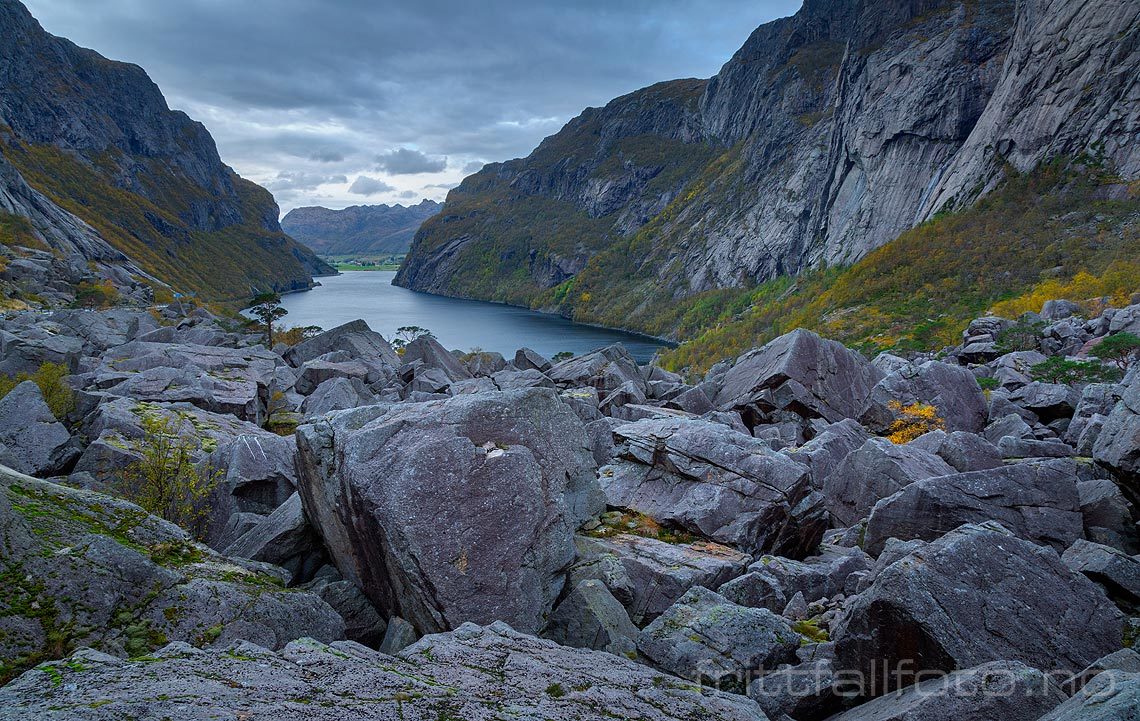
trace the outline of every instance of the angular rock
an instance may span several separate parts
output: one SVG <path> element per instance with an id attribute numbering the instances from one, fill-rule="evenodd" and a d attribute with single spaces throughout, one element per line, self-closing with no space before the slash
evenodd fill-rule
<path id="1" fill-rule="evenodd" d="M 1110 597 L 1123 609 L 1129 611 L 1140 610 L 1140 560 L 1117 549 L 1078 538 L 1062 555 L 1062 561 L 1072 570 L 1083 574 L 1103 587 Z"/>
<path id="2" fill-rule="evenodd" d="M 850 453 L 861 447 L 870 438 L 870 434 L 855 420 L 847 419 L 830 425 L 817 434 L 814 438 L 798 448 L 784 451 L 790 458 L 806 465 L 811 469 L 813 478 L 819 482 L 828 477 Z"/>
<path id="3" fill-rule="evenodd" d="M 327 561 L 327 555 L 321 542 L 308 522 L 303 511 L 299 494 L 294 493 L 286 502 L 224 549 L 224 554 L 228 556 L 266 562 L 283 568 L 290 572 L 292 584 L 306 580 Z"/>
<path id="4" fill-rule="evenodd" d="M 823 480 L 822 489 L 828 510 L 839 525 L 848 526 L 867 516 L 877 502 L 922 479 L 953 474 L 956 470 L 939 457 L 916 446 L 895 444 L 884 438 L 871 438 L 857 450 L 847 455 L 835 470 Z"/>
<path id="5" fill-rule="evenodd" d="M 870 397 L 873 388 L 885 376 L 861 355 L 836 342 L 823 339 L 809 331 L 800 329 L 775 339 L 763 347 L 743 355 L 724 376 L 714 402 L 722 410 L 747 410 L 752 417 L 745 422 L 750 426 L 768 420 L 781 411 L 789 411 L 804 418 L 821 418 L 832 422 L 858 417 Z"/>
<path id="6" fill-rule="evenodd" d="M 786 548 L 815 547 L 825 528 L 816 525 L 803 528 L 793 524 L 792 509 L 812 492 L 808 468 L 770 449 L 764 442 L 733 431 L 721 425 L 694 419 L 649 419 L 617 427 L 613 432 L 618 445 L 616 462 L 602 469 L 598 477 L 610 506 L 640 512 L 668 525 L 679 527 L 707 538 L 752 552 Z"/>
<path id="7" fill-rule="evenodd" d="M 0 567 L 5 584 L 0 610 L 0 673 L 19 671 L 83 645 L 121 656 L 141 656 L 171 640 L 223 646 L 241 637 L 277 649 L 296 638 L 308 635 L 331 641 L 343 638 L 343 620 L 317 595 L 284 589 L 278 570 L 268 565 L 227 559 L 192 541 L 183 530 L 147 514 L 135 505 L 101 494 L 69 488 L 0 469 Z"/>
<path id="8" fill-rule="evenodd" d="M 693 587 L 637 636 L 637 649 L 656 666 L 672 674 L 727 690 L 744 691 L 753 674 L 762 673 L 794 659 L 800 639 L 786 620 L 765 609 L 743 607 L 732 603 L 722 596 L 703 587 Z"/>
<path id="9" fill-rule="evenodd" d="M 1134 503 L 1140 500 L 1140 365 L 1129 373 L 1124 382 L 1122 396 L 1106 420 L 1093 449 L 1093 457 L 1098 464 L 1112 472 L 1122 482 L 1122 487 Z"/>
<path id="10" fill-rule="evenodd" d="M 364 385 L 359 379 L 353 379 L 338 377 L 326 381 L 317 386 L 309 396 L 305 398 L 300 408 L 303 417 L 308 418 L 320 416 L 333 411 L 344 410 L 377 402 L 376 398 Z"/>
<path id="11" fill-rule="evenodd" d="M 1036 381 L 1024 386 L 1013 393 L 1011 397 L 1012 402 L 1032 412 L 1044 423 L 1048 423 L 1059 418 L 1072 418 L 1080 402 L 1081 392 L 1071 386 L 1060 384 L 1052 384 Z"/>
<path id="12" fill-rule="evenodd" d="M 882 681 L 882 668 L 895 669 L 904 661 L 903 671 L 951 671 L 1000 660 L 1018 661 L 1032 667 L 1072 674 L 1122 645 L 1123 617 L 1100 588 L 1084 576 L 1067 568 L 1054 551 L 1014 537 L 997 524 L 961 526 L 879 571 L 871 586 L 855 597 L 842 624 L 835 631 L 837 670 L 863 673 L 867 679 L 881 679 L 865 695 L 877 696 L 913 681 L 905 675 Z"/>
<path id="13" fill-rule="evenodd" d="M 554 608 L 542 636 L 565 646 L 601 650 L 617 655 L 632 657 L 636 655 L 637 627 L 633 625 L 626 610 L 600 580 L 582 580 L 572 587 L 571 592 Z"/>
<path id="14" fill-rule="evenodd" d="M 364 320 L 355 320 L 319 334 L 290 348 L 285 354 L 285 360 L 295 367 L 300 367 L 306 362 L 335 351 L 346 351 L 352 358 L 378 368 L 389 368 L 391 373 L 402 362 L 384 338 L 370 329 Z"/>
<path id="15" fill-rule="evenodd" d="M 405 364 L 421 361 L 425 368 L 442 372 L 449 382 L 471 379 L 472 375 L 456 357 L 448 351 L 433 337 L 424 334 L 406 345 L 402 358 Z"/>
<path id="16" fill-rule="evenodd" d="M 633 590 L 633 599 L 626 606 L 632 621 L 639 626 L 656 618 L 692 587 L 699 586 L 712 590 L 743 573 L 752 557 L 713 543 L 673 544 L 633 535 L 618 535 L 610 538 L 581 538 L 578 545 L 587 558 L 602 554 L 611 554 L 620 559 Z"/>
<path id="17" fill-rule="evenodd" d="M 522 348 L 517 350 L 513 360 L 514 367 L 521 371 L 534 370 L 543 373 L 553 367 L 550 361 L 536 352 L 528 348 Z"/>
<path id="18" fill-rule="evenodd" d="M 921 449 L 939 456 L 957 471 L 964 472 L 983 470 L 1000 467 L 1003 463 L 1000 450 L 980 435 L 958 431 L 948 433 L 941 430 L 934 430 L 912 441 L 908 445 Z"/>
<path id="19" fill-rule="evenodd" d="M 349 717 L 358 721 L 439 721 L 443 719 L 489 719 L 511 717 L 541 721 L 612 721 L 615 711 L 625 718 L 661 721 L 764 721 L 764 715 L 751 699 L 702 688 L 608 653 L 568 648 L 516 632 L 499 623 L 483 628 L 468 624 L 451 633 L 429 636 L 392 657 L 349 641 L 328 646 L 307 638 L 290 644 L 278 654 L 247 643 L 235 645 L 226 652 L 197 650 L 186 644 L 173 644 L 146 659 L 127 663 L 81 650 L 69 660 L 27 674 L 0 690 L 0 717 L 9 720 L 34 718 L 46 721 L 111 721 L 121 719 L 200 721 L 221 718 L 286 721 L 332 721 Z"/>
<path id="20" fill-rule="evenodd" d="M 341 616 L 345 624 L 345 638 L 362 644 L 371 648 L 378 648 L 386 634 L 387 624 L 364 594 L 350 581 L 319 578 L 302 587 L 316 594 Z"/>
<path id="21" fill-rule="evenodd" d="M 54 475 L 64 470 L 79 452 L 71 444 L 71 434 L 64 425 L 57 420 L 44 400 L 40 388 L 33 382 L 25 380 L 0 399 L 0 463 L 22 473 L 33 475 Z"/>
<path id="22" fill-rule="evenodd" d="M 453 628 L 470 619 L 485 622 L 503 620 L 522 630 L 537 631 L 562 588 L 564 570 L 574 560 L 573 530 L 600 512 L 603 501 L 581 421 L 549 388 L 467 395 L 441 401 L 340 411 L 298 430 L 301 464 L 301 492 L 306 513 L 323 538 L 339 570 L 362 589 L 384 614 L 402 616 L 425 632 Z"/>
<path id="23" fill-rule="evenodd" d="M 390 618 L 385 633 L 379 649 L 383 654 L 396 654 L 415 643 L 420 638 L 413 625 L 399 616 Z"/>
<path id="24" fill-rule="evenodd" d="M 841 710 L 844 699 L 837 692 L 838 680 L 835 676 L 831 659 L 819 659 L 771 672 L 753 680 L 748 687 L 747 693 L 771 719 L 793 718 L 799 720 L 824 719 Z"/>
<path id="25" fill-rule="evenodd" d="M 1003 438 L 1028 439 L 1033 439 L 1033 430 L 1023 418 L 1015 413 L 1011 413 L 1001 417 L 989 424 L 984 430 L 983 434 L 985 438 L 994 444 L 1000 443 Z"/>
<path id="26" fill-rule="evenodd" d="M 1001 468 L 958 474 L 918 481 L 877 504 L 871 513 L 867 525 L 864 548 L 872 555 L 878 555 L 888 538 L 934 540 L 947 530 L 964 524 L 995 520 L 1019 538 L 1050 546 L 1061 552 L 1083 535 L 1083 521 L 1080 511 L 1076 468 L 1072 461 L 1058 460 L 1010 465 Z"/>
<path id="27" fill-rule="evenodd" d="M 568 359 L 548 369 L 546 373 L 557 385 L 570 387 L 593 386 L 603 396 L 617 389 L 626 383 L 630 383 L 644 394 L 648 387 L 634 359 L 623 346 L 619 343 L 585 355 Z"/>
<path id="28" fill-rule="evenodd" d="M 1086 537 L 1091 540 L 1118 548 L 1130 554 L 1140 552 L 1140 539 L 1133 508 L 1125 498 L 1119 487 L 1112 481 L 1107 478 L 1078 482 L 1078 491 Z"/>
<path id="29" fill-rule="evenodd" d="M 891 407 L 892 402 L 906 406 L 917 403 L 931 404 L 938 409 L 938 415 L 944 419 L 948 430 L 978 433 L 985 427 L 988 415 L 986 398 L 973 373 L 965 368 L 936 361 L 928 361 L 920 365 L 908 365 L 881 379 L 872 391 L 867 406 L 860 419 L 863 424 L 875 431 L 882 432 L 892 424 L 897 415 Z"/>
<path id="30" fill-rule="evenodd" d="M 1037 721 L 1134 721 L 1137 716 L 1137 710 L 1140 706 L 1140 673 L 1132 673 L 1116 670 L 1109 670 L 1098 675 L 1073 696 L 1042 717 Z"/>
<path id="31" fill-rule="evenodd" d="M 918 683 L 891 695 L 878 698 L 832 717 L 830 721 L 972 721 L 1037 721 L 1043 714 L 1052 710 L 1066 699 L 1066 695 L 1048 674 L 1015 661 L 995 661 Z"/>

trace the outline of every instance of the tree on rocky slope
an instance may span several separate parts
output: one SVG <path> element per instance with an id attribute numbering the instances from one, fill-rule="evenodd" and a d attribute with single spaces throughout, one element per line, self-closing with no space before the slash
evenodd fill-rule
<path id="1" fill-rule="evenodd" d="M 253 299 L 250 311 L 265 327 L 267 346 L 273 348 L 273 324 L 288 314 L 287 310 L 280 307 L 281 299 L 278 293 L 272 292 L 258 294 Z"/>

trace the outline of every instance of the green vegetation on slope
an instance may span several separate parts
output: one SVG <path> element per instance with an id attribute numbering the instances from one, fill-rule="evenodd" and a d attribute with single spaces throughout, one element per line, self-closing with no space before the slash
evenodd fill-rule
<path id="1" fill-rule="evenodd" d="M 196 230 L 182 218 L 194 215 L 195 203 L 210 199 L 205 191 L 156 159 L 134 159 L 148 165 L 149 197 L 161 199 L 160 204 L 114 185 L 108 178 L 113 178 L 119 157 L 108 152 L 90 163 L 51 145 L 16 143 L 0 146 L 7 159 L 20 170 L 27 182 L 48 196 L 51 200 L 95 227 L 106 240 L 133 259 L 142 269 L 185 293 L 196 293 L 207 300 L 234 303 L 244 302 L 254 290 L 303 288 L 309 276 L 302 258 L 307 252 L 283 233 L 267 230 L 260 221 L 273 213 L 273 200 L 266 190 L 237 176 L 231 176 L 239 201 L 240 223 L 212 231 Z"/>
<path id="2" fill-rule="evenodd" d="M 797 327 L 806 327 L 870 353 L 886 350 L 935 349 L 958 341 L 968 321 L 994 306 L 996 310 L 1039 310 L 1043 297 L 1069 297 L 1078 301 L 1101 296 L 1118 305 L 1140 287 L 1140 185 L 1126 188 L 1094 162 L 1076 163 L 1058 160 L 1024 176 L 1011 172 L 1004 185 L 967 210 L 937 218 L 908 231 L 848 268 L 810 271 L 795 278 L 783 277 L 750 289 L 714 291 L 681 301 L 682 316 L 699 308 L 708 325 L 704 331 L 682 337 L 689 341 L 664 356 L 666 367 L 701 370 Z M 1113 185 L 1124 199 L 1104 200 Z"/>

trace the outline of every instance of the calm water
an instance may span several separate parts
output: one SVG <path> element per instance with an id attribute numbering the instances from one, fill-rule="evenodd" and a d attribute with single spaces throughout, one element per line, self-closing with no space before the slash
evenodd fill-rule
<path id="1" fill-rule="evenodd" d="M 390 338 L 398 327 L 416 325 L 429 329 L 446 348 L 467 351 L 474 348 L 501 353 L 509 359 L 519 347 L 529 347 L 547 357 L 565 351 L 579 354 L 620 341 L 640 363 L 646 363 L 663 344 L 650 338 L 573 323 L 562 318 L 500 304 L 448 298 L 415 292 L 391 285 L 395 271 L 345 272 L 338 276 L 319 279 L 321 286 L 310 291 L 284 296 L 282 304 L 289 312 L 282 322 L 286 326 L 316 325 L 328 329 L 358 318 L 364 319 L 372 329 Z"/>

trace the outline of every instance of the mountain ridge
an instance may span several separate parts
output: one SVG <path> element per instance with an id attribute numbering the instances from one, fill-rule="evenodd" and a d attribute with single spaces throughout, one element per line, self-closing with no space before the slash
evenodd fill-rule
<path id="1" fill-rule="evenodd" d="M 1138 9 L 1126 0 L 1095 4 L 1077 0 L 896 0 L 878 3 L 848 0 L 836 3 L 808 1 L 797 15 L 762 25 L 714 78 L 702 82 L 687 116 L 653 109 L 650 87 L 585 112 L 523 159 L 486 167 L 450 193 L 442 213 L 422 228 L 396 281 L 412 289 L 554 309 L 575 320 L 606 323 L 685 340 L 679 312 L 662 321 L 662 306 L 700 302 L 702 295 L 751 288 L 778 278 L 825 267 L 845 267 L 936 215 L 965 209 L 1004 182 L 1010 172 L 1027 173 L 1053 157 L 1089 154 L 1130 181 L 1140 176 L 1140 145 L 1127 142 L 1140 128 L 1140 90 L 1133 79 L 1140 70 Z M 702 156 L 676 176 L 665 194 L 648 186 L 669 162 L 678 163 L 679 149 Z M 602 189 L 626 188 L 618 207 L 597 206 Z M 610 119 L 590 135 L 579 130 L 600 114 Z M 633 154 L 621 152 L 635 137 L 648 141 Z M 613 121 L 624 113 L 639 117 L 640 127 Z M 635 206 L 654 208 L 647 218 L 628 213 Z M 1066 22 L 1083 32 L 1066 38 Z"/>
<path id="2" fill-rule="evenodd" d="M 292 210 L 281 219 L 282 228 L 292 236 L 317 251 L 327 255 L 362 254 L 399 254 L 406 253 L 416 232 L 425 220 L 439 212 L 443 205 L 427 198 L 417 204 L 405 206 L 401 204 L 358 205 L 335 210 L 317 206 L 300 207 Z"/>
<path id="3" fill-rule="evenodd" d="M 78 269 L 93 261 L 101 267 L 94 273 L 129 290 L 131 279 L 144 286 L 167 286 L 176 291 L 200 294 L 204 299 L 236 302 L 260 290 L 294 290 L 312 286 L 312 276 L 333 271 L 279 228 L 277 205 L 268 191 L 244 179 L 223 163 L 206 128 L 180 111 L 170 109 L 159 89 L 139 66 L 117 62 L 47 33 L 17 0 L 0 0 L 0 22 L 7 29 L 0 41 L 0 153 L 5 181 L 3 212 L 31 220 L 34 234 Z M 29 205 L 23 184 L 35 190 L 39 203 L 56 207 L 46 214 Z M 129 260 L 111 258 L 108 247 Z"/>

